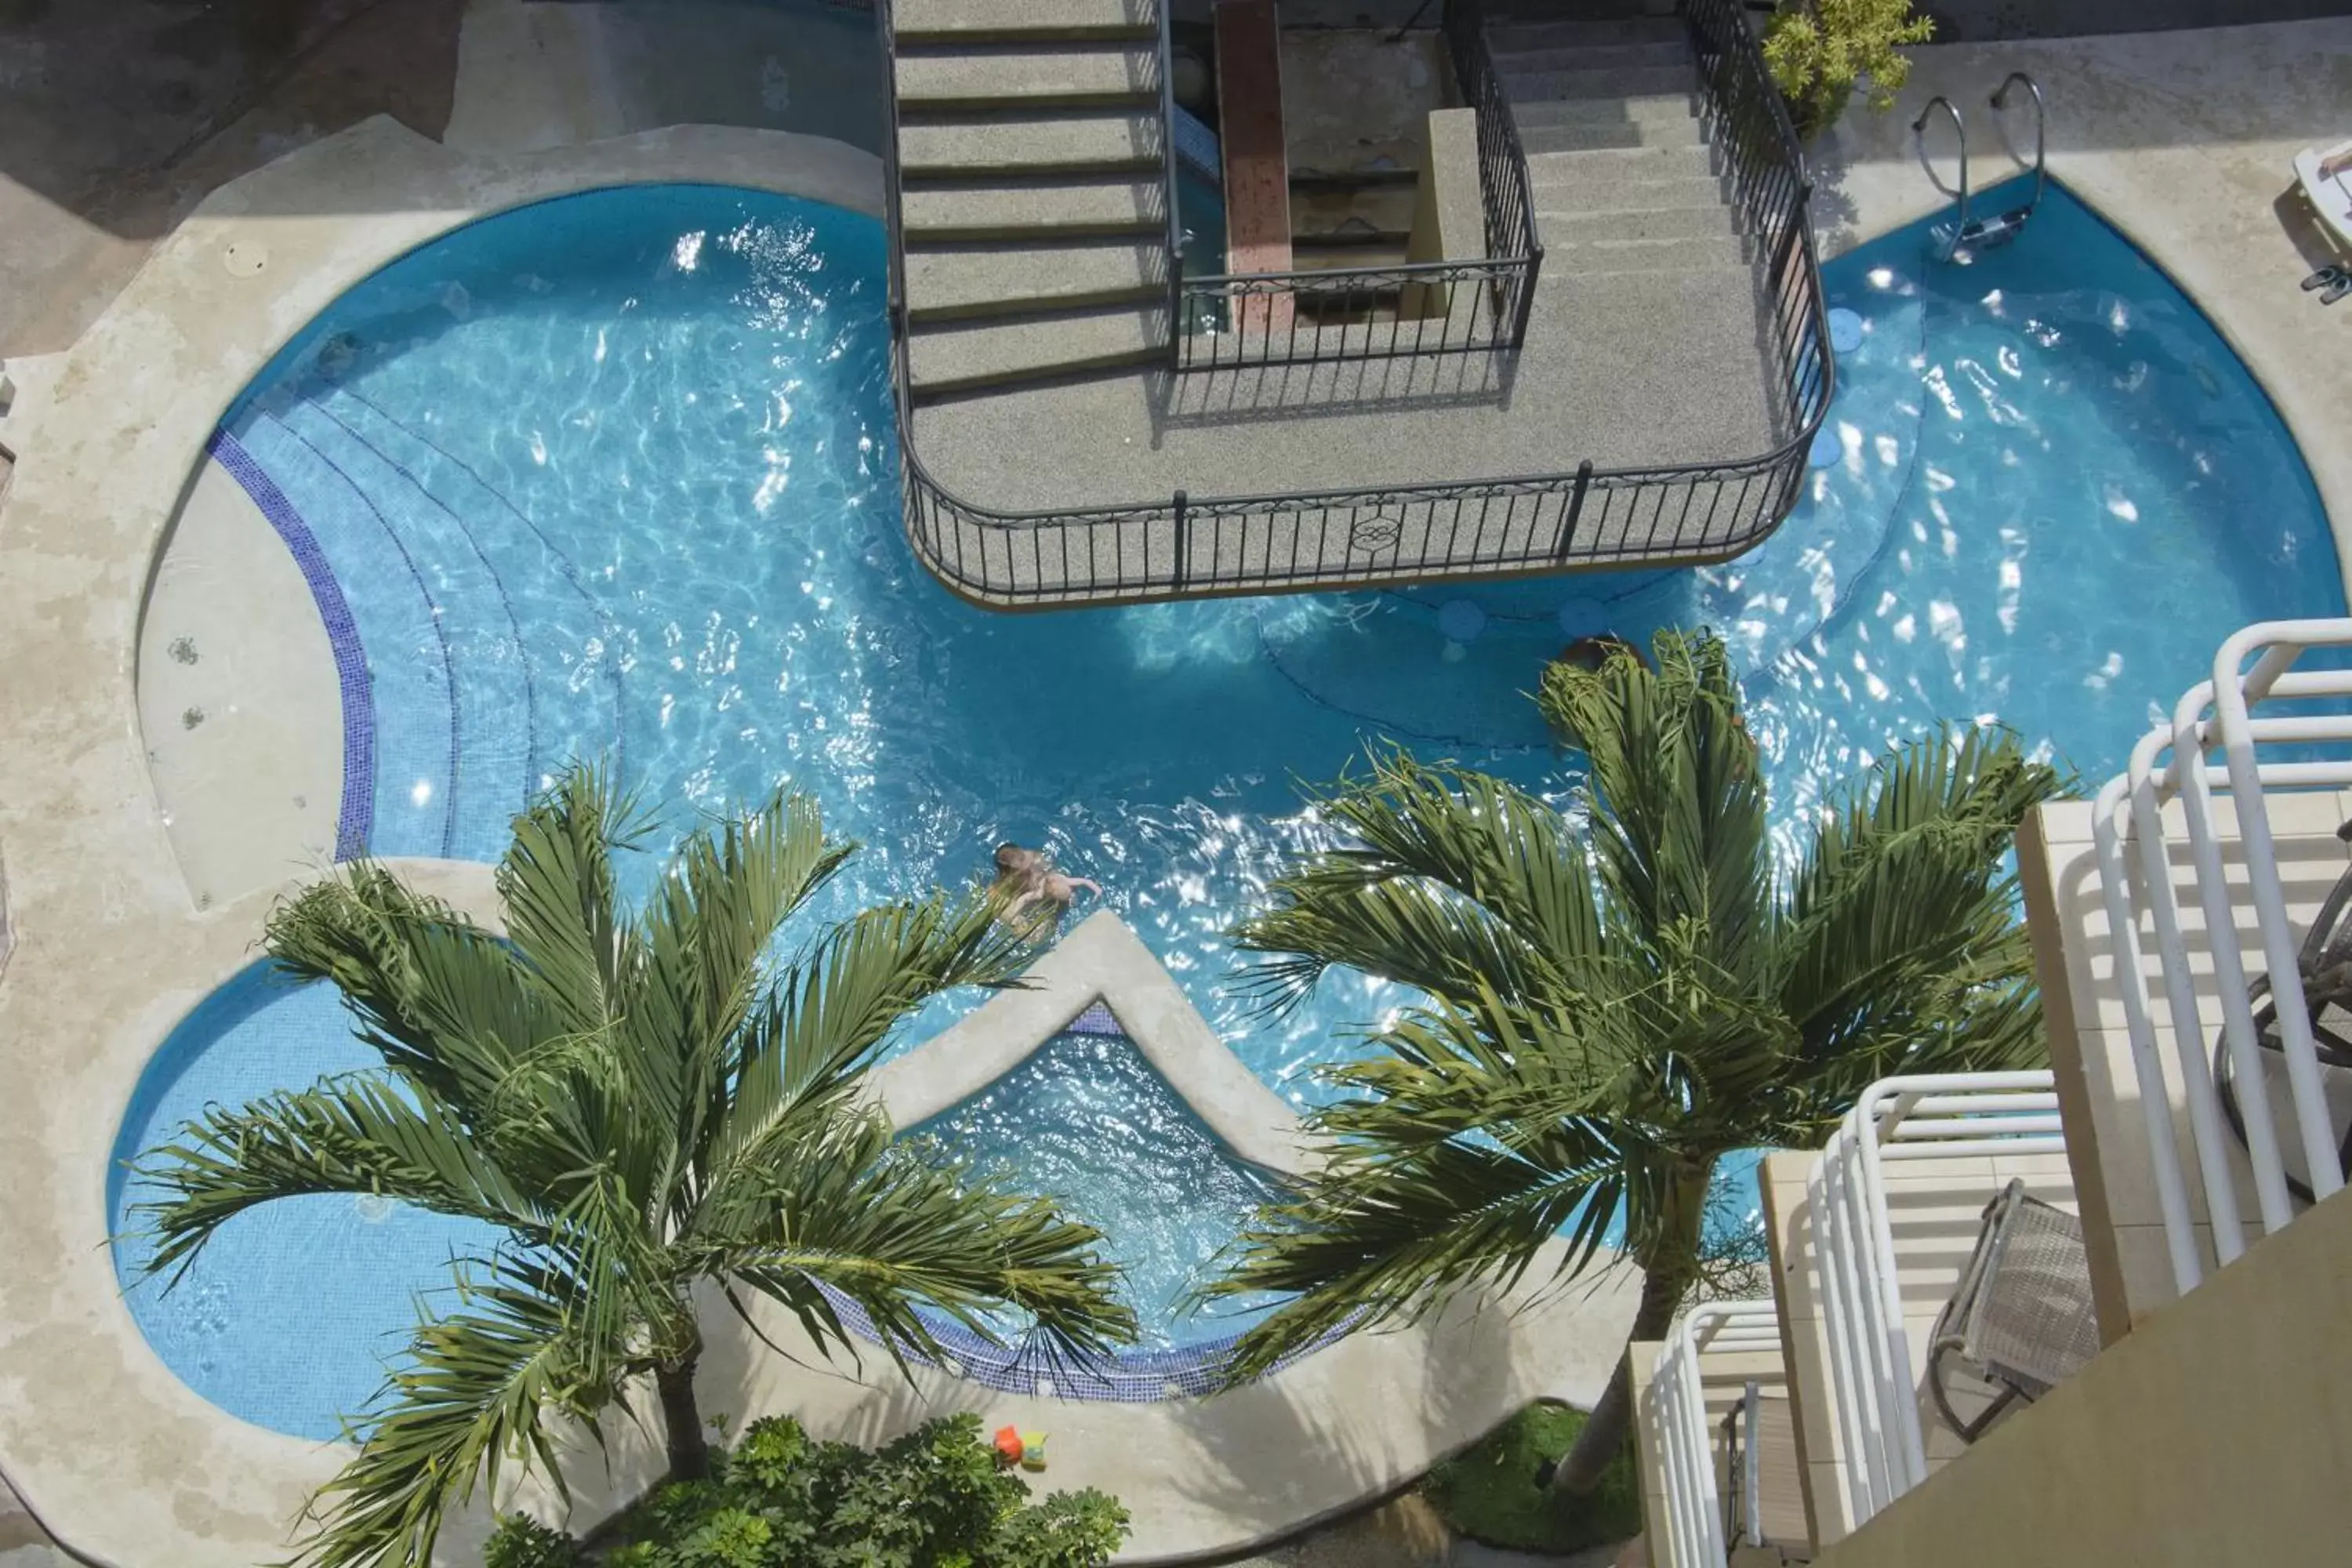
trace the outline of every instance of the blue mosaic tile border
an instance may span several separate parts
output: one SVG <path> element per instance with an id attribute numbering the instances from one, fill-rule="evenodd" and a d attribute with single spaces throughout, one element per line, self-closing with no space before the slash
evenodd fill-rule
<path id="1" fill-rule="evenodd" d="M 937 1358 L 911 1346 L 899 1347 L 909 1363 L 940 1367 L 952 1374 L 1000 1392 L 1092 1402 L 1140 1403 L 1205 1396 L 1217 1389 L 1239 1334 L 1161 1350 L 1118 1352 L 1082 1362 L 1067 1359 L 1045 1342 L 993 1345 L 959 1322 L 935 1312 L 923 1312 L 923 1320 L 947 1355 Z M 1063 1028 L 1064 1032 L 1100 1037 L 1122 1036 L 1126 1033 L 1106 1003 L 1097 999 Z M 885 1339 L 864 1311 L 839 1291 L 819 1285 L 843 1322 L 857 1337 L 880 1344 Z M 1277 1361 L 1269 1374 L 1336 1342 L 1346 1331 L 1343 1328 Z"/>
<path id="2" fill-rule="evenodd" d="M 373 829 L 375 763 L 375 721 L 366 658 L 352 613 L 316 536 L 277 485 L 226 428 L 218 428 L 206 443 L 205 452 L 239 485 L 278 533 L 304 576 L 331 643 L 337 671 L 343 721 L 343 777 L 334 857 L 341 861 L 365 855 Z"/>
<path id="3" fill-rule="evenodd" d="M 1101 1037 L 1124 1035 L 1124 1030 L 1105 1002 L 1096 1000 L 1065 1027 L 1066 1032 Z"/>
<path id="4" fill-rule="evenodd" d="M 1239 1336 L 1153 1351 L 1124 1351 L 1082 1361 L 1065 1356 L 1045 1341 L 995 1345 L 941 1313 L 923 1312 L 925 1323 L 946 1354 L 935 1357 L 902 1342 L 900 1349 L 909 1364 L 937 1366 L 951 1374 L 998 1392 L 1085 1402 L 1137 1404 L 1206 1396 L 1223 1386 L 1223 1370 Z M 885 1339 L 858 1305 L 830 1287 L 819 1286 L 845 1326 L 858 1337 L 880 1345 Z M 1279 1371 L 1338 1341 L 1348 1331 L 1341 1329 L 1279 1360 L 1265 1375 Z"/>

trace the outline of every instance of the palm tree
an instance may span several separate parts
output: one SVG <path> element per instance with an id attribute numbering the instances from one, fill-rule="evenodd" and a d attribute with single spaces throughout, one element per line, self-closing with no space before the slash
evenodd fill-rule
<path id="1" fill-rule="evenodd" d="M 299 1558 L 320 1568 L 427 1563 L 445 1512 L 510 1461 L 541 1469 L 561 1492 L 555 1419 L 588 1422 L 646 1376 L 657 1392 L 673 1478 L 703 1476 L 710 1462 L 692 1384 L 703 1342 L 693 1291 L 708 1280 L 740 1314 L 752 1292 L 787 1308 L 826 1351 L 855 1352 L 836 1301 L 853 1302 L 884 1333 L 890 1356 L 938 1349 L 918 1302 L 991 1335 L 990 1313 L 1008 1306 L 1031 1315 L 1044 1349 L 1083 1357 L 1133 1336 L 1094 1229 L 966 1173 L 893 1152 L 888 1126 L 859 1092 L 860 1077 L 898 1022 L 946 986 L 1006 983 L 1021 961 L 987 903 L 931 900 L 871 908 L 824 931 L 786 963 L 774 957 L 782 927 L 855 848 L 825 837 L 814 803 L 785 795 L 687 837 L 645 910 L 625 910 L 615 885 L 615 851 L 641 845 L 650 826 L 598 773 L 575 768 L 519 817 L 496 876 L 507 922 L 503 940 L 365 862 L 304 891 L 272 914 L 268 951 L 295 976 L 335 982 L 386 1068 L 208 1112 L 141 1163 L 163 1196 L 146 1207 L 158 1235 L 152 1269 L 180 1271 L 224 1223 L 257 1205 L 302 1193 L 378 1194 L 499 1226 L 509 1240 L 462 1270 L 457 1307 L 424 1324 L 365 1421 L 360 1451 L 312 1504 L 322 1522 Z"/>
<path id="2" fill-rule="evenodd" d="M 1868 1083 L 1890 1072 L 2011 1068 L 2042 1059 L 2038 1010 L 2003 853 L 2027 809 L 2060 790 L 2060 779 L 2000 731 L 1932 737 L 1895 750 L 1839 805 L 1812 822 L 1792 867 L 1775 864 L 1759 763 L 1720 643 L 1661 633 L 1653 670 L 1625 647 L 1591 670 L 1552 665 L 1538 699 L 1550 724 L 1590 757 L 1567 816 L 1498 779 L 1387 750 L 1315 803 L 1349 842 L 1305 856 L 1271 886 L 1271 906 L 1240 925 L 1240 945 L 1263 953 L 1250 978 L 1266 1005 L 1291 1005 L 1337 965 L 1415 986 L 1427 1000 L 1370 1033 L 1371 1057 L 1325 1069 L 1344 1098 L 1309 1119 L 1335 1150 L 1329 1166 L 1254 1218 L 1213 1294 L 1297 1293 L 1244 1337 L 1230 1374 L 1238 1381 L 1335 1331 L 1411 1323 L 1466 1287 L 1517 1283 L 1563 1234 L 1557 1281 L 1587 1268 L 1614 1223 L 1643 1277 L 1633 1337 L 1664 1333 L 1700 1270 L 1706 1195 L 1719 1159 L 1741 1147 L 1818 1144 Z M 1553 1485 L 1588 1491 L 1622 1443 L 1630 1411 L 1630 1368 L 1622 1363 Z"/>

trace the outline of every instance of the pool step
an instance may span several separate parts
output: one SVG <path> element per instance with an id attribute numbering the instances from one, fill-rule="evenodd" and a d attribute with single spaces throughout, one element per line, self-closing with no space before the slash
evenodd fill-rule
<path id="1" fill-rule="evenodd" d="M 354 627 L 366 659 L 375 732 L 373 827 L 369 848 L 373 854 L 446 858 L 457 849 L 455 759 L 460 736 L 451 667 L 443 658 L 437 597 L 353 479 L 294 430 L 265 413 L 249 415 L 233 433 L 305 522 L 337 579 L 371 589 L 352 605 Z M 430 756 L 412 779 L 388 772 L 400 762 L 384 754 L 396 747 L 411 757 Z"/>
<path id="2" fill-rule="evenodd" d="M 471 466 L 438 445 L 430 430 L 402 422 L 361 395 L 339 388 L 312 394 L 320 409 L 400 471 L 463 529 L 493 573 L 501 593 L 529 599 L 522 648 L 536 679 L 533 707 L 536 738 L 530 789 L 570 758 L 601 758 L 617 769 L 625 763 L 625 634 L 579 567 L 516 501 Z"/>
<path id="3" fill-rule="evenodd" d="M 298 402 L 282 411 L 282 425 L 334 468 L 356 489 L 376 523 L 395 538 L 404 557 L 414 561 L 433 603 L 438 653 L 446 650 L 457 729 L 448 756 L 452 847 L 461 857 L 499 844 L 506 821 L 528 800 L 541 773 L 539 708 L 523 624 L 490 552 L 471 527 L 425 489 L 415 470 L 378 450 L 335 414 L 314 403 Z M 396 794 L 404 781 L 388 778 Z"/>

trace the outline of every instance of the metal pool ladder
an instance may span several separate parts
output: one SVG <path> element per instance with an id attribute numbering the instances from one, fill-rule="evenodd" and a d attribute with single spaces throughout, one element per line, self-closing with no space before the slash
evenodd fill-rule
<path id="1" fill-rule="evenodd" d="M 2028 73 L 2012 70 L 1990 98 L 1990 105 L 1997 113 L 2008 108 L 2011 89 L 2021 84 L 2032 99 L 2035 118 L 2032 194 L 2025 204 L 1988 217 L 1970 218 L 1969 209 L 1970 192 L 1966 127 L 1959 110 L 1948 97 L 1939 94 L 1930 100 L 1912 124 L 1915 138 L 1923 138 L 1926 126 L 1939 106 L 1951 120 L 1958 141 L 1959 174 L 1955 218 L 1948 226 L 1937 226 L 1935 232 L 1941 243 L 1940 260 L 1967 264 L 1978 251 L 2007 244 L 2021 233 L 2038 207 L 2046 185 L 2045 105 L 2042 91 Z M 1924 140 L 1918 144 L 1923 165 L 1927 165 Z"/>

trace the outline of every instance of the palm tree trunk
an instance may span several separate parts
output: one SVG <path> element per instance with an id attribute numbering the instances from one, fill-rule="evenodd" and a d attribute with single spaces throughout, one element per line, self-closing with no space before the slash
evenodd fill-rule
<path id="1" fill-rule="evenodd" d="M 1673 1213 L 1661 1226 L 1662 1242 L 1652 1258 L 1643 1260 L 1645 1274 L 1627 1350 L 1569 1453 L 1552 1470 L 1548 1481 L 1554 1493 L 1580 1497 L 1591 1494 L 1624 1444 L 1633 1415 L 1630 1343 L 1661 1340 L 1669 1330 L 1695 1277 L 1698 1249 L 1702 1244 L 1705 1202 L 1713 1160 L 1677 1181 Z"/>
<path id="2" fill-rule="evenodd" d="M 698 1336 L 689 1350 L 679 1359 L 659 1364 L 656 1369 L 656 1386 L 665 1423 L 669 1480 L 706 1479 L 710 1471 L 709 1449 L 694 1390 L 694 1380 L 701 1346 Z"/>

